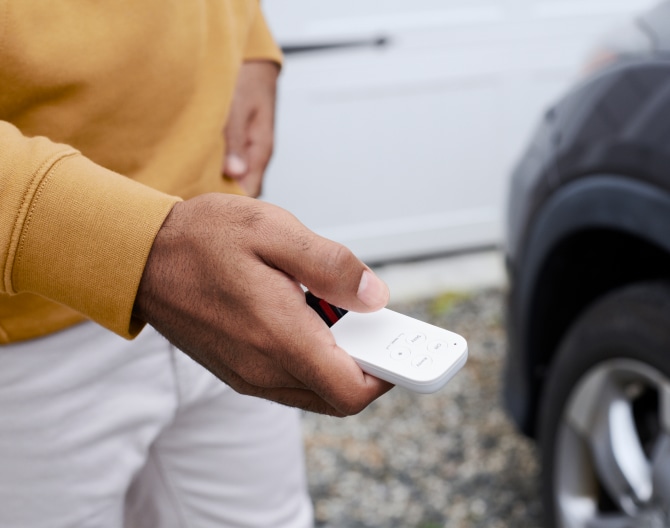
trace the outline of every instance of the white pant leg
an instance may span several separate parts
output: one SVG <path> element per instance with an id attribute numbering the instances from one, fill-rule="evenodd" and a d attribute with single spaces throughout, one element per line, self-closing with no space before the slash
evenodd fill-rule
<path id="1" fill-rule="evenodd" d="M 150 327 L 131 343 L 89 322 L 46 338 L 0 348 L 0 526 L 14 528 L 121 527 L 125 512 L 128 526 L 153 528 L 225 526 L 282 527 L 311 526 L 311 505 L 306 490 L 299 425 L 295 411 L 263 401 L 238 395 L 170 345 Z"/>
<path id="2" fill-rule="evenodd" d="M 129 492 L 127 528 L 307 528 L 313 525 L 312 503 L 307 491 L 299 411 L 263 400 L 239 395 L 185 355 L 178 352 L 175 358 L 179 384 L 180 401 L 178 413 L 170 426 L 163 431 L 152 446 L 147 465 Z"/>
<path id="3" fill-rule="evenodd" d="M 177 403 L 170 352 L 166 342 L 155 339 L 148 333 L 140 335 L 136 341 L 129 342 L 91 323 L 85 323 L 42 339 L 0 347 L 0 526 L 10 528 L 118 528 L 122 524 L 125 492 L 133 476 L 144 465 L 150 444 L 173 417 Z"/>

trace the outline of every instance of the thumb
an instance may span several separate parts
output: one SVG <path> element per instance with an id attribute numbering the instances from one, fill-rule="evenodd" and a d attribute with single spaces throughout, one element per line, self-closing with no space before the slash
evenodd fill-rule
<path id="1" fill-rule="evenodd" d="M 224 131 L 225 141 L 225 153 L 223 169 L 223 173 L 231 178 L 236 179 L 243 177 L 248 172 L 248 161 L 246 158 L 246 147 L 248 140 L 248 124 L 243 113 L 233 109 L 230 114 Z"/>
<path id="2" fill-rule="evenodd" d="M 315 295 L 341 308 L 358 312 L 371 312 L 383 308 L 389 301 L 389 290 L 385 283 L 380 279 L 346 247 L 336 242 L 323 238 L 305 228 L 300 236 L 293 240 L 299 240 L 300 251 L 286 251 L 286 246 L 274 254 L 273 264 L 296 279 Z"/>
<path id="3" fill-rule="evenodd" d="M 234 179 L 239 178 L 243 176 L 247 173 L 248 169 L 248 165 L 246 161 L 238 154 L 234 153 L 227 153 L 225 157 L 223 171 L 225 175 Z"/>
<path id="4" fill-rule="evenodd" d="M 318 279 L 312 281 L 306 280 L 302 283 L 315 295 L 339 307 L 356 312 L 371 312 L 379 310 L 387 305 L 389 300 L 389 290 L 386 284 L 368 268 L 364 266 L 359 273 L 353 271 L 349 273 L 350 277 L 342 277 L 343 281 L 339 284 L 320 284 Z M 342 288 L 341 284 L 349 283 L 350 287 Z"/>
<path id="5" fill-rule="evenodd" d="M 373 310 L 377 310 L 383 308 L 388 304 L 390 293 L 387 285 L 369 269 L 365 269 L 361 275 L 361 277 L 356 294 L 358 300 Z"/>

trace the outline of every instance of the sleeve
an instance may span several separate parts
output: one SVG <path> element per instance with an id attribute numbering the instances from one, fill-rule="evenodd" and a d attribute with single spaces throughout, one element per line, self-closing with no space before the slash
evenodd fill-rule
<path id="1" fill-rule="evenodd" d="M 1 292 L 7 294 L 34 293 L 72 308 L 116 333 L 128 338 L 137 334 L 143 325 L 132 319 L 132 310 L 139 282 L 154 239 L 168 213 L 179 199 L 159 192 L 93 163 L 71 147 L 53 143 L 45 138 L 26 138 L 11 124 L 0 121 L 0 262 L 2 274 Z"/>
<path id="2" fill-rule="evenodd" d="M 281 50 L 274 40 L 260 6 L 259 5 L 250 28 L 244 55 L 244 61 L 257 60 L 269 60 L 281 65 L 283 58 Z"/>

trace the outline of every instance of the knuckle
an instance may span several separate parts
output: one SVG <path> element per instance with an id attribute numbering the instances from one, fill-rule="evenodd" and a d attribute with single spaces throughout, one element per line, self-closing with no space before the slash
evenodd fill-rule
<path id="1" fill-rule="evenodd" d="M 245 381 L 249 384 L 255 387 L 266 389 L 267 388 L 273 388 L 279 385 L 272 375 L 264 369 L 258 369 L 257 371 L 253 371 L 249 373 L 245 376 Z"/>
<path id="2" fill-rule="evenodd" d="M 236 392 L 242 395 L 247 396 L 251 396 L 255 395 L 255 391 L 252 386 L 248 384 L 240 377 L 236 375 L 231 375 L 224 378 L 221 378 L 226 384 Z"/>
<path id="3" fill-rule="evenodd" d="M 234 383 L 229 385 L 233 390 L 241 395 L 246 396 L 256 396 L 256 391 L 246 384 Z"/>
<path id="4" fill-rule="evenodd" d="M 264 358 L 257 357 L 253 360 L 247 360 L 240 375 L 246 384 L 253 388 L 258 388 L 262 389 L 273 388 L 281 385 L 281 377 L 272 362 Z"/>
<path id="5" fill-rule="evenodd" d="M 323 273 L 326 278 L 334 284 L 338 282 L 346 276 L 347 272 L 356 260 L 352 252 L 342 244 L 332 242 L 325 248 L 325 257 L 323 260 Z"/>
<path id="6" fill-rule="evenodd" d="M 353 416 L 358 414 L 364 410 L 368 406 L 369 402 L 367 399 L 351 394 L 344 398 L 337 407 L 338 410 L 346 416 Z"/>
<path id="7" fill-rule="evenodd" d="M 262 144 L 263 151 L 267 154 L 268 158 L 271 156 L 274 151 L 275 145 L 273 131 L 270 127 L 270 129 L 263 139 Z"/>

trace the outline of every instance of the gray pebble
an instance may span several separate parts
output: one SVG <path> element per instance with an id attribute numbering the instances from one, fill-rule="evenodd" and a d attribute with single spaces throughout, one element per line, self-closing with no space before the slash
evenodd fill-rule
<path id="1" fill-rule="evenodd" d="M 395 310 L 460 333 L 469 341 L 469 359 L 467 365 L 444 389 L 433 395 L 417 395 L 396 387 L 357 416 L 341 419 L 309 414 L 303 418 L 309 483 L 314 505 L 317 528 L 538 528 L 543 526 L 540 500 L 538 456 L 534 445 L 516 431 L 501 406 L 501 376 L 506 348 L 503 322 L 504 291 L 493 289 L 465 295 L 448 295 L 416 303 L 390 306 Z"/>

